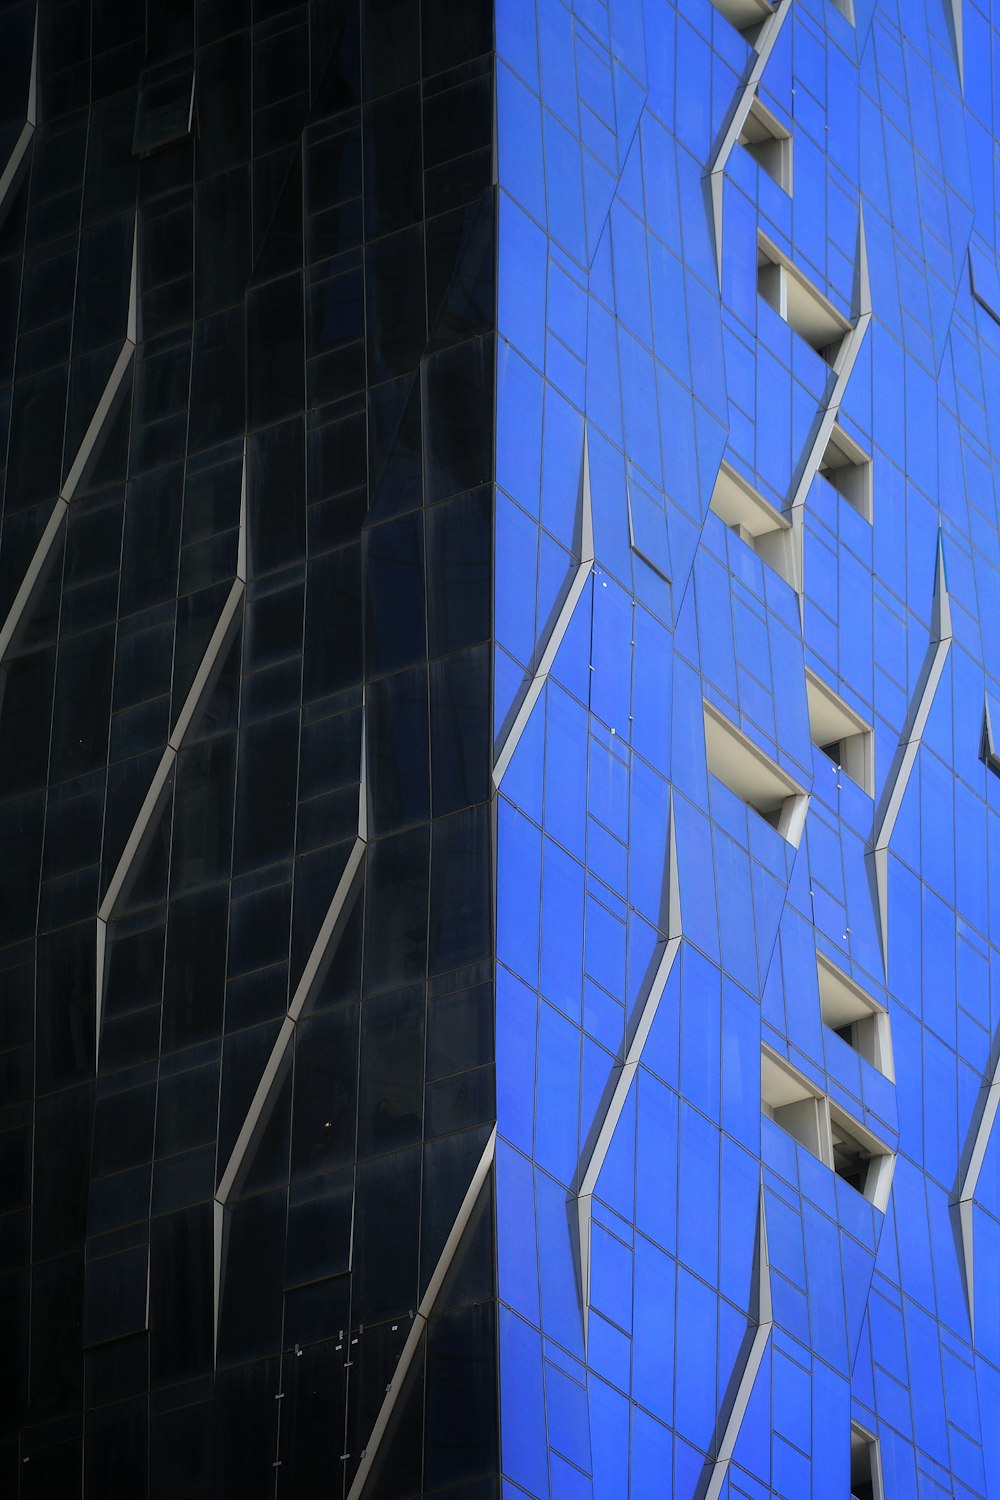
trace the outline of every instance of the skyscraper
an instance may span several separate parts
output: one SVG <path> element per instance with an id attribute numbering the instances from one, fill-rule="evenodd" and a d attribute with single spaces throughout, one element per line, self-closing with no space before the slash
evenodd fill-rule
<path id="1" fill-rule="evenodd" d="M 1000 1015 L 990 976 L 1000 934 L 1000 525 L 996 502 L 1000 359 L 992 14 L 966 0 L 301 0 L 15 0 L 0 7 L 0 356 L 5 468 L 0 551 L 0 1273 L 2 1289 L 0 1489 L 13 1497 L 540 1500 L 996 1498 L 1000 1493 Z"/>

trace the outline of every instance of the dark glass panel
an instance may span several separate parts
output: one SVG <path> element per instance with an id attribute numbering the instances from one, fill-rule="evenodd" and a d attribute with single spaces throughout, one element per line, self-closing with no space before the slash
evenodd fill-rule
<path id="1" fill-rule="evenodd" d="M 150 1350 L 150 1380 L 156 1385 L 187 1379 L 211 1368 L 213 1348 L 213 1255 L 212 1204 L 203 1204 L 154 1221 L 151 1227 L 149 1307 Z"/>
<path id="2" fill-rule="evenodd" d="M 365 934 L 365 981 L 367 990 L 377 990 L 412 981 L 423 976 L 426 964 L 428 868 L 429 841 L 427 826 L 382 839 L 369 846 L 367 918 Z"/>
<path id="3" fill-rule="evenodd" d="M 303 692 L 306 702 L 342 690 L 360 681 L 362 674 L 362 595 L 361 548 L 352 545 L 311 560 L 308 567 L 305 633 L 303 652 Z"/>
<path id="4" fill-rule="evenodd" d="M 293 853 L 294 823 L 299 728 L 297 712 L 267 720 L 240 735 L 234 868 L 239 873 L 288 857 Z"/>
<path id="5" fill-rule="evenodd" d="M 428 1087 L 426 1101 L 426 1133 L 428 1138 L 464 1129 L 492 1119 L 495 1115 L 495 1095 L 494 1072 L 491 1065 L 446 1078 Z"/>
<path id="6" fill-rule="evenodd" d="M 469 335 L 487 331 L 493 324 L 495 285 L 493 271 L 495 256 L 495 236 L 493 196 L 491 189 L 476 202 L 456 212 L 441 215 L 428 221 L 426 242 L 430 347 L 439 349 Z M 489 463 L 492 433 L 488 430 L 484 435 L 485 463 Z M 477 372 L 481 381 L 485 372 Z"/>
<path id="7" fill-rule="evenodd" d="M 80 257 L 76 275 L 76 301 L 74 309 L 74 356 L 113 343 L 116 356 L 126 334 L 134 237 L 133 213 L 125 213 L 101 221 L 84 231 L 80 240 Z"/>
<path id="8" fill-rule="evenodd" d="M 156 1150 L 158 1156 L 166 1156 L 214 1140 L 217 1124 L 220 1067 L 217 1063 L 182 1072 L 161 1080 L 158 1093 L 156 1127 Z"/>
<path id="9" fill-rule="evenodd" d="M 492 986 L 482 985 L 474 988 L 439 997 L 433 1000 L 428 1009 L 427 1074 L 429 1081 L 486 1064 L 493 1056 L 493 1017 Z"/>
<path id="10" fill-rule="evenodd" d="M 0 670 L 0 783 L 7 797 L 45 784 L 56 653 L 52 649 L 7 661 Z"/>
<path id="11" fill-rule="evenodd" d="M 301 416 L 253 435 L 247 443 L 247 500 L 251 575 L 258 576 L 300 560 L 304 549 L 305 489 L 304 471 L 305 465 L 304 430 Z"/>
<path id="12" fill-rule="evenodd" d="M 89 1259 L 86 1270 L 83 1333 L 83 1345 L 95 1344 L 144 1330 L 146 1322 L 146 1305 L 148 1250 L 145 1244 L 110 1255 Z"/>
<path id="13" fill-rule="evenodd" d="M 95 1111 L 92 1171 L 95 1176 L 101 1176 L 140 1164 L 152 1156 L 153 1132 L 157 1101 L 156 1085 L 151 1083 L 140 1088 L 126 1090 L 98 1100 Z"/>
<path id="14" fill-rule="evenodd" d="M 176 591 L 178 546 L 180 526 L 183 473 L 178 465 L 148 474 L 130 484 L 128 493 L 122 563 L 122 613 L 128 613 L 170 599 Z"/>
<path id="15" fill-rule="evenodd" d="M 351 1455 L 347 1475 L 353 1474 L 380 1409 L 387 1384 L 395 1377 L 401 1350 L 411 1328 L 409 1316 L 400 1318 L 373 1326 L 356 1326 L 352 1331 L 351 1355 L 354 1375 L 349 1386 L 348 1438 L 344 1449 Z M 423 1386 L 422 1349 L 412 1362 L 396 1403 L 368 1481 L 374 1494 L 390 1494 L 403 1500 L 420 1493 Z"/>
<path id="16" fill-rule="evenodd" d="M 198 54 L 198 84 L 195 107 L 198 124 L 196 151 L 197 177 L 203 179 L 246 161 L 250 154 L 250 103 L 248 87 L 249 55 L 248 36 L 241 31 L 212 46 L 205 46 Z M 247 18 L 232 15 L 223 20 L 214 15 L 209 19 L 203 12 L 220 12 L 221 0 L 206 0 L 196 9 L 199 32 L 205 31 L 204 41 L 213 36 L 213 24 L 234 32 Z M 249 11 L 249 0 L 245 0 L 244 9 Z M 230 11 L 236 10 L 230 0 Z"/>
<path id="17" fill-rule="evenodd" d="M 423 213 L 420 90 L 415 87 L 401 90 L 366 107 L 364 121 L 365 204 L 365 228 L 369 240 L 417 222 Z M 407 55 L 396 41 L 400 56 Z M 406 11 L 412 16 L 413 6 L 406 6 Z"/>
<path id="18" fill-rule="evenodd" d="M 229 959 L 228 969 L 231 978 L 278 963 L 288 955 L 291 885 L 284 883 L 233 901 L 231 908 Z M 266 1002 L 264 1014 L 256 1014 L 257 1005 L 242 1013 L 243 1007 L 234 1008 L 227 1001 L 227 1027 L 236 1028 L 285 1010 L 286 980 L 279 984 L 270 1004 Z M 266 984 L 267 993 L 275 989 L 274 982 Z"/>
<path id="19" fill-rule="evenodd" d="M 211 1144 L 172 1156 L 155 1164 L 151 1206 L 153 1214 L 171 1213 L 210 1199 L 215 1189 L 215 1149 L 214 1140 Z"/>
<path id="20" fill-rule="evenodd" d="M 427 1393 L 425 1441 L 425 1487 L 430 1490 L 492 1473 L 498 1466 L 498 1400 L 496 1366 L 496 1311 L 492 1301 L 432 1318 L 427 1331 Z"/>
<path id="21" fill-rule="evenodd" d="M 402 825 L 426 819 L 429 813 L 428 719 L 427 672 L 423 666 L 375 682 L 369 687 L 367 697 L 366 736 L 370 797 L 376 835 L 392 831 Z"/>
<path id="22" fill-rule="evenodd" d="M 275 1396 L 279 1391 L 279 1360 L 275 1359 L 254 1361 L 244 1366 L 219 1372 L 216 1381 L 214 1463 L 214 1494 L 221 1496 L 239 1496 L 243 1500 L 272 1500 L 274 1492 L 274 1458 L 276 1443 L 276 1421 Z"/>
<path id="23" fill-rule="evenodd" d="M 362 1012 L 358 1155 L 374 1155 L 414 1143 L 421 1136 L 424 1038 L 424 987 L 417 986 L 367 1001 Z"/>
<path id="24" fill-rule="evenodd" d="M 301 1022 L 296 1033 L 291 1167 L 293 1180 L 298 1181 L 351 1162 L 355 1155 L 356 1133 L 359 1015 L 357 1006 L 345 1006 Z"/>
<path id="25" fill-rule="evenodd" d="M 282 1466 L 279 1472 L 279 1495 L 290 1500 L 296 1495 L 322 1491 L 332 1487 L 339 1495 L 344 1451 L 348 1374 L 345 1364 L 344 1339 L 314 1343 L 286 1359 L 285 1391 L 282 1430 Z"/>
<path id="26" fill-rule="evenodd" d="M 372 520 L 383 520 L 419 507 L 423 500 L 420 385 L 415 376 L 407 376 L 373 388 L 369 397 L 369 481 L 373 498 L 370 515 Z"/>
<path id="27" fill-rule="evenodd" d="M 349 1276 L 341 1276 L 307 1285 L 285 1293 L 284 1346 L 304 1345 L 340 1335 L 348 1324 L 351 1280 Z M 341 1450 L 340 1431 L 334 1435 Z"/>
<path id="28" fill-rule="evenodd" d="M 421 660 L 427 654 L 424 612 L 423 516 L 416 513 L 371 529 L 366 535 L 367 622 L 366 640 L 368 669 L 371 674 L 393 671 Z"/>
<path id="29" fill-rule="evenodd" d="M 167 1052 L 202 1041 L 218 1033 L 224 1005 L 229 896 L 228 887 L 224 886 L 171 904 L 168 931 L 164 984 L 162 1048 Z"/>
<path id="30" fill-rule="evenodd" d="M 192 366 L 191 411 L 188 440 L 189 451 L 195 452 L 241 433 L 244 425 L 244 327 L 242 307 L 236 307 L 199 322 L 195 327 Z"/>
<path id="31" fill-rule="evenodd" d="M 81 1250 L 34 1266 L 32 1273 L 32 1306 L 30 1360 L 30 1386 L 34 1419 L 66 1415 L 80 1406 L 83 1390 L 83 1361 L 81 1345 L 81 1331 L 83 1312 L 83 1255 Z"/>
<path id="32" fill-rule="evenodd" d="M 288 1240 L 285 1263 L 285 1286 L 292 1287 L 349 1271 L 351 1259 L 351 1235 L 353 1219 L 354 1173 L 350 1170 L 332 1180 L 322 1179 L 323 1189 L 317 1196 L 290 1206 L 288 1220 Z"/>
<path id="33" fill-rule="evenodd" d="M 416 1268 L 413 1256 L 400 1254 L 399 1246 L 417 1243 L 419 1216 L 420 1150 L 416 1147 L 373 1159 L 358 1166 L 355 1214 L 354 1294 L 352 1300 L 352 1321 L 367 1324 L 397 1315 L 403 1318 L 416 1303 Z"/>
<path id="34" fill-rule="evenodd" d="M 49 774 L 53 782 L 90 771 L 106 760 L 107 752 L 115 636 L 112 626 L 62 642 L 59 649 L 53 716 L 51 754 Z"/>
<path id="35" fill-rule="evenodd" d="M 287 1191 L 283 1188 L 242 1201 L 227 1210 L 226 1247 L 224 1257 L 224 1277 L 220 1312 L 218 1357 L 221 1364 L 257 1359 L 278 1349 L 281 1329 L 281 1282 L 285 1240 Z"/>
<path id="36" fill-rule="evenodd" d="M 488 66 L 474 76 L 455 83 L 450 87 L 427 92 L 424 101 L 424 166 L 428 171 L 470 151 L 491 147 L 492 125 L 492 78 Z"/>
<path id="37" fill-rule="evenodd" d="M 103 1016 L 112 1016 L 143 1008 L 159 1000 L 161 991 L 164 947 L 164 931 L 162 925 L 117 937 L 116 925 L 110 928 L 107 952 Z"/>
<path id="38" fill-rule="evenodd" d="M 230 871 L 235 764 L 235 737 L 224 736 L 181 751 L 177 759 L 171 871 L 171 894 L 182 894 L 198 886 L 207 885 L 227 875 Z"/>
<path id="39" fill-rule="evenodd" d="M 26 1125 L 0 1133 L 0 1200 L 7 1212 L 28 1204 L 31 1173 L 31 1131 L 29 1126 Z"/>
<path id="40" fill-rule="evenodd" d="M 248 415 L 251 425 L 256 426 L 273 421 L 302 408 L 304 400 L 304 322 L 301 275 L 292 275 L 253 289 L 247 296 Z"/>
<path id="41" fill-rule="evenodd" d="M 15 384 L 11 411 L 10 440 L 6 481 L 5 508 L 7 513 L 43 499 L 52 502 L 60 487 L 63 433 L 66 407 L 67 371 L 65 365 L 58 365 L 40 374 L 20 379 Z"/>
<path id="42" fill-rule="evenodd" d="M 431 699 L 431 725 L 434 814 L 439 816 L 487 798 L 490 790 L 491 745 L 490 740 L 490 703 L 491 683 L 489 647 L 485 645 L 433 662 L 430 671 Z"/>
<path id="43" fill-rule="evenodd" d="M 95 937 L 93 921 L 50 934 L 39 939 L 36 1011 L 37 1061 L 37 1088 L 42 1092 L 62 1087 L 87 1077 L 93 1066 L 95 1022 Z"/>
<path id="44" fill-rule="evenodd" d="M 151 1500 L 173 1500 L 209 1492 L 212 1461 L 212 1406 L 207 1400 L 153 1416 L 150 1433 L 150 1454 Z"/>
<path id="45" fill-rule="evenodd" d="M 23 797 L 0 804 L 0 943 L 7 944 L 34 933 L 38 896 L 37 884 L 40 866 L 44 818 L 44 795 L 40 793 L 31 797 Z"/>
<path id="46" fill-rule="evenodd" d="M 430 924 L 428 951 L 428 971 L 437 974 L 470 963 L 489 954 L 492 944 L 490 869 L 491 863 L 491 830 L 488 804 L 483 803 L 434 822 L 432 834 Z"/>
<path id="47" fill-rule="evenodd" d="M 485 338 L 469 341 L 428 357 L 422 368 L 424 403 L 424 464 L 427 502 L 431 503 L 488 481 L 492 467 L 493 373 L 493 340 Z"/>
<path id="48" fill-rule="evenodd" d="M 98 1405 L 127 1396 L 144 1387 L 147 1377 L 148 1337 L 144 1334 L 89 1349 L 85 1356 L 87 1400 Z"/>
<path id="49" fill-rule="evenodd" d="M 364 0 L 362 7 L 362 24 L 365 96 L 370 99 L 393 92 L 420 79 L 420 62 L 419 8 L 407 0 Z"/>
<path id="50" fill-rule="evenodd" d="M 367 289 L 366 307 L 369 345 L 368 380 L 375 382 L 416 369 L 423 353 L 426 339 L 426 324 L 423 227 L 416 225 L 375 241 L 368 248 L 366 257 Z"/>
<path id="51" fill-rule="evenodd" d="M 426 517 L 427 538 L 428 619 L 429 649 L 432 657 L 487 639 L 491 629 L 492 565 L 492 499 L 488 489 L 480 489 L 428 510 Z"/>
<path id="52" fill-rule="evenodd" d="M 422 0 L 421 8 L 423 73 L 426 78 L 491 50 L 493 43 L 493 14 L 491 6 L 460 0 Z"/>
<path id="53" fill-rule="evenodd" d="M 195 314 L 200 318 L 242 301 L 250 266 L 250 176 L 247 167 L 237 167 L 199 184 L 196 195 L 195 226 Z"/>
<path id="54" fill-rule="evenodd" d="M 191 127 L 193 112 L 194 75 L 190 63 L 146 70 L 140 77 L 132 149 L 136 155 L 146 155 L 187 135 Z"/>

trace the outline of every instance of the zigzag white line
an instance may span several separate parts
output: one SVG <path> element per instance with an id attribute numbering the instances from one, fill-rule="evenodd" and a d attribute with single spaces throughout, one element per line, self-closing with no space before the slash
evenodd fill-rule
<path id="1" fill-rule="evenodd" d="M 966 1292 L 971 1332 L 975 1332 L 974 1231 L 973 1212 L 976 1190 L 1000 1103 L 1000 1049 L 990 1081 L 981 1089 L 971 1136 L 971 1142 L 967 1147 L 967 1164 L 953 1205 L 958 1211 L 963 1254 Z"/>
<path id="2" fill-rule="evenodd" d="M 54 507 L 0 631 L 0 662 L 4 659 L 28 610 L 54 551 L 61 527 L 88 465 L 94 455 L 115 411 L 133 360 L 137 339 L 137 236 L 134 237 L 126 338 L 70 469 L 56 499 Z"/>
<path id="3" fill-rule="evenodd" d="M 718 274 L 722 273 L 723 203 L 724 173 L 729 157 L 736 144 L 757 91 L 758 85 L 792 1 L 780 0 L 778 6 L 763 21 L 755 45 L 755 56 L 751 70 L 737 98 L 727 127 L 711 165 L 709 175 L 714 225 L 714 234 Z"/>
<path id="4" fill-rule="evenodd" d="M 495 1151 L 496 1131 L 494 1127 L 473 1175 L 431 1279 L 413 1319 L 411 1329 L 390 1382 L 346 1500 L 359 1500 L 387 1429 L 407 1373 L 417 1352 L 425 1327 L 433 1309 L 493 1163 Z"/>
<path id="5" fill-rule="evenodd" d="M 681 941 L 681 919 L 672 792 L 671 794 L 668 845 L 668 938 L 640 1012 L 633 1036 L 620 1065 L 619 1073 L 589 1154 L 581 1159 L 577 1195 L 578 1232 L 583 1300 L 585 1347 L 588 1339 L 590 1298 L 590 1256 L 592 1221 L 592 1198 L 634 1079 L 663 994 L 679 950 Z"/>
<path id="6" fill-rule="evenodd" d="M 557 618 L 547 640 L 537 667 L 526 691 L 511 727 L 496 758 L 493 771 L 493 785 L 499 788 L 521 737 L 542 692 L 594 563 L 594 537 L 588 442 L 585 430 L 581 490 L 581 533 L 580 560 Z"/>
<path id="7" fill-rule="evenodd" d="M 883 963 L 888 964 L 888 851 L 890 841 L 952 641 L 950 600 L 947 588 L 942 541 L 939 532 L 932 617 L 932 642 L 923 669 L 915 703 L 897 753 L 895 774 L 891 776 L 883 793 L 883 810 L 877 823 L 872 852 L 875 871 Z"/>
<path id="8" fill-rule="evenodd" d="M 795 540 L 794 553 L 796 575 L 795 582 L 801 605 L 804 585 L 804 510 L 807 497 L 825 453 L 852 373 L 872 317 L 870 280 L 863 212 L 863 207 L 859 207 L 858 268 L 858 317 L 841 343 L 834 365 L 835 380 L 829 399 L 823 408 L 820 422 L 807 450 L 791 502 L 791 521 Z"/>
<path id="9" fill-rule="evenodd" d="M 22 177 L 27 162 L 28 152 L 35 132 L 37 121 L 38 16 L 38 5 L 36 4 L 35 20 L 30 68 L 29 89 L 25 121 L 8 161 L 0 177 L 0 225 L 4 221 Z"/>
<path id="10" fill-rule="evenodd" d="M 288 1008 L 215 1195 L 214 1212 L 214 1326 L 217 1345 L 221 1307 L 222 1277 L 225 1246 L 226 1208 L 232 1193 L 237 1189 L 252 1161 L 254 1148 L 271 1113 L 289 1059 L 296 1027 L 324 976 L 326 962 L 332 954 L 351 908 L 368 843 L 369 818 L 364 719 L 362 725 L 358 831 L 345 867 Z"/>
<path id="11" fill-rule="evenodd" d="M 731 1409 L 728 1416 L 703 1500 L 719 1500 L 722 1489 L 764 1356 L 773 1323 L 763 1185 L 759 1203 L 757 1302 L 756 1316 L 757 1326 Z"/>
<path id="12" fill-rule="evenodd" d="M 97 913 L 97 983 L 95 1065 L 99 1055 L 106 979 L 107 927 L 138 866 L 139 858 L 153 831 L 168 790 L 179 752 L 202 704 L 206 701 L 216 682 L 246 586 L 246 456 L 244 452 L 237 567 L 237 574 L 187 696 L 166 744 L 163 754 Z"/>

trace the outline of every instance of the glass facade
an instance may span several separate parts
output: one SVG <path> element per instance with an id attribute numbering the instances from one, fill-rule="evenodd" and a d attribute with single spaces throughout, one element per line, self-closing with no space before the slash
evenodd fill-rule
<path id="1" fill-rule="evenodd" d="M 974 2 L 687 0 L 681 5 L 498 0 L 496 17 L 499 185 L 494 720 L 507 760 L 497 781 L 497 1197 L 502 1461 L 507 1497 L 968 1497 L 1000 1494 L 1000 1147 L 995 1143 L 997 784 L 997 438 L 1000 296 L 996 257 L 995 14 Z M 516 722 L 531 671 L 536 702 Z"/>
<path id="2" fill-rule="evenodd" d="M 24 1500 L 339 1496 L 339 1500 L 800 1500 L 1000 1498 L 1000 1005 L 990 986 L 1000 879 L 1000 312 L 993 70 L 1000 20 L 972 0 L 29 0 L 0 5 L 0 1341 L 0 1493 Z"/>

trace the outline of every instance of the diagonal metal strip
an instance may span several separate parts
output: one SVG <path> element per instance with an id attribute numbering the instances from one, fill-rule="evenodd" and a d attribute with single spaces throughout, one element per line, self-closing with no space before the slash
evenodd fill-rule
<path id="1" fill-rule="evenodd" d="M 542 652 L 538 665 L 522 699 L 513 722 L 496 757 L 493 772 L 493 787 L 499 788 L 522 735 L 538 702 L 594 564 L 594 532 L 588 443 L 585 429 L 582 470 L 580 509 L 581 522 L 580 545 L 580 559 L 559 612 Z"/>
<path id="2" fill-rule="evenodd" d="M 975 1327 L 974 1234 L 974 1207 L 976 1191 L 1000 1105 L 1000 1036 L 993 1042 L 996 1059 L 989 1081 L 981 1088 L 964 1157 L 966 1163 L 952 1206 L 957 1210 L 962 1248 L 964 1276 L 970 1325 L 974 1337 Z"/>
<path id="3" fill-rule="evenodd" d="M 858 315 L 842 342 L 834 364 L 834 383 L 828 399 L 820 411 L 819 420 L 802 461 L 791 503 L 791 520 L 794 538 L 795 586 L 800 597 L 800 611 L 804 606 L 804 510 L 809 491 L 818 472 L 840 411 L 848 383 L 872 319 L 871 287 L 864 222 L 863 206 L 859 206 L 857 285 Z"/>
<path id="4" fill-rule="evenodd" d="M 227 1203 L 247 1173 L 290 1063 L 295 1031 L 322 981 L 356 897 L 368 841 L 369 820 L 364 720 L 361 738 L 361 769 L 359 793 L 358 831 L 348 859 L 284 1017 L 276 1039 L 215 1194 L 214 1213 L 214 1327 L 217 1346 L 221 1305 Z"/>
<path id="5" fill-rule="evenodd" d="M 756 1327 L 732 1405 L 727 1417 L 702 1500 L 719 1500 L 764 1356 L 773 1325 L 772 1305 L 763 1185 L 761 1186 L 759 1203 L 757 1284 L 756 1291 Z"/>
<path id="6" fill-rule="evenodd" d="M 791 4 L 791 0 L 780 0 L 778 6 L 764 19 L 756 40 L 754 57 L 751 69 L 735 101 L 729 121 L 712 161 L 709 171 L 717 268 L 720 280 L 722 273 L 723 207 L 724 173 L 731 153 L 737 143 L 758 88 L 763 73 Z"/>
<path id="7" fill-rule="evenodd" d="M 155 829 L 169 788 L 179 752 L 201 707 L 208 699 L 217 681 L 238 617 L 238 611 L 246 589 L 246 455 L 244 451 L 237 568 L 237 574 L 159 763 L 97 913 L 96 1005 L 95 1009 L 96 1043 L 95 1059 L 99 1059 L 106 979 L 107 927 L 138 868 L 141 857 Z"/>
<path id="8" fill-rule="evenodd" d="M 581 1158 L 577 1194 L 577 1215 L 585 1347 L 589 1330 L 592 1199 L 605 1161 L 620 1120 L 660 1003 L 679 951 L 682 936 L 673 799 L 671 792 L 667 860 L 668 930 L 667 940 L 641 1008 L 632 1038 L 619 1065 L 620 1070 L 592 1136 L 592 1144 Z"/>
<path id="9" fill-rule="evenodd" d="M 494 1127 L 473 1174 L 465 1195 L 424 1295 L 414 1315 L 412 1325 L 368 1440 L 346 1500 L 361 1500 L 367 1480 L 384 1438 L 407 1375 L 417 1353 L 421 1339 L 493 1164 L 495 1153 L 496 1131 Z"/>
<path id="10" fill-rule="evenodd" d="M 8 160 L 0 176 L 0 225 L 3 224 L 27 168 L 30 149 L 37 124 L 38 31 L 38 4 L 36 3 L 29 81 L 29 87 L 24 123 Z"/>
<path id="11" fill-rule="evenodd" d="M 134 237 L 126 338 L 54 505 L 53 510 L 38 542 L 24 577 L 0 630 L 0 662 L 7 655 L 54 555 L 61 528 L 77 490 L 116 413 L 130 373 L 136 346 L 137 314 L 137 241 Z"/>
<path id="12" fill-rule="evenodd" d="M 952 641 L 952 629 L 950 599 L 947 588 L 942 539 L 939 532 L 932 616 L 932 637 L 913 705 L 877 812 L 872 851 L 875 873 L 880 935 L 884 967 L 888 961 L 888 855 L 890 842 Z"/>

